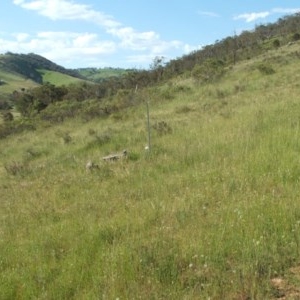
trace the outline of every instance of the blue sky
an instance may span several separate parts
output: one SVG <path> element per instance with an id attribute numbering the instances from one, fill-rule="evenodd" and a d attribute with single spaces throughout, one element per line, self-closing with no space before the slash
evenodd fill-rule
<path id="1" fill-rule="evenodd" d="M 234 0 L 225 1 L 221 0 L 198 1 L 193 0 L 58 0 L 1 0 L 0 11 L 0 54 L 9 51 L 15 53 L 35 53 L 41 55 L 66 68 L 92 67 L 148 68 L 156 56 L 163 56 L 166 62 L 171 59 L 175 59 L 216 41 L 246 30 L 252 30 L 257 25 L 275 22 L 281 17 L 300 11 L 300 5 L 299 0 L 264 0 L 251 0 L 246 1 Z"/>

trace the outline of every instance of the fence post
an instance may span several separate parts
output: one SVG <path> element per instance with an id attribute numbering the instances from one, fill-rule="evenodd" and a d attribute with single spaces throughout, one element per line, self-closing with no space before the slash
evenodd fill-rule
<path id="1" fill-rule="evenodd" d="M 147 114 L 147 122 L 148 138 L 148 150 L 150 153 L 151 149 L 151 139 L 150 124 L 149 108 L 149 104 L 147 100 L 146 102 Z"/>

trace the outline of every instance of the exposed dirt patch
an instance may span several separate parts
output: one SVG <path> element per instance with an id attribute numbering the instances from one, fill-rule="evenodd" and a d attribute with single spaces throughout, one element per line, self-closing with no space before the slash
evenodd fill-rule
<path id="1" fill-rule="evenodd" d="M 298 266 L 290 269 L 287 275 L 283 278 L 278 277 L 276 278 L 271 279 L 272 290 L 273 294 L 273 299 L 288 300 L 300 300 L 300 266 Z"/>

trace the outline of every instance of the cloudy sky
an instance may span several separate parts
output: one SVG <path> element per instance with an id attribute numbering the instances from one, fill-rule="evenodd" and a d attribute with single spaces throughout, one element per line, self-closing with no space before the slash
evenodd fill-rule
<path id="1" fill-rule="evenodd" d="M 35 53 L 41 55 L 54 62 L 67 68 L 95 67 L 148 68 L 156 56 L 163 56 L 165 61 L 176 58 L 226 37 L 231 36 L 244 30 L 252 30 L 257 25 L 273 22 L 286 15 L 295 13 L 300 11 L 300 5 L 299 0 L 254 0 L 248 1 L 232 0 L 228 1 L 220 0 L 199 1 L 193 0 L 26 0 L 1 0 L 0 9 L 0 54 L 8 52 L 19 53 Z"/>

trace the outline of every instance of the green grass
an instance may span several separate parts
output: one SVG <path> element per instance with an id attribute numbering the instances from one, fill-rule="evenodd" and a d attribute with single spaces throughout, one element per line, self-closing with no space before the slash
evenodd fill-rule
<path id="1" fill-rule="evenodd" d="M 26 79 L 21 76 L 15 75 L 15 74 L 0 70 L 0 79 L 5 83 L 0 85 L 0 96 L 4 99 L 9 99 L 10 95 L 15 91 L 19 91 L 22 89 L 26 90 L 32 88 L 36 87 L 39 85 L 31 80 Z M 68 75 L 57 72 L 45 70 L 40 70 L 43 75 L 43 82 L 48 82 L 57 86 L 66 85 L 66 86 L 72 83 L 80 82 L 83 80 L 76 78 L 72 77 Z"/>
<path id="2" fill-rule="evenodd" d="M 268 299 L 276 298 L 270 280 L 287 273 L 290 267 L 299 266 L 300 224 L 299 181 L 300 177 L 299 104 L 299 60 L 283 51 L 287 61 L 283 66 L 278 59 L 272 62 L 275 74 L 263 75 L 256 67 L 257 63 L 264 63 L 264 57 L 234 66 L 219 83 L 200 87 L 187 78 L 149 92 L 151 125 L 164 121 L 170 130 L 151 129 L 152 145 L 150 154 L 143 149 L 147 143 L 146 105 L 128 108 L 121 117 L 117 115 L 88 122 L 77 119 L 52 127 L 39 127 L 35 132 L 27 132 L 4 139 L 0 144 L 1 165 L 0 174 L 0 299 Z M 130 155 L 127 159 L 112 163 L 102 162 L 102 156 L 127 149 Z M 85 164 L 90 159 L 99 164 L 99 170 L 85 171 Z"/>
<path id="3" fill-rule="evenodd" d="M 78 69 L 78 72 L 90 80 L 95 81 L 97 81 L 105 79 L 112 77 L 119 77 L 128 73 L 130 71 L 126 69 L 110 68 L 81 68 L 83 69 Z"/>
<path id="4" fill-rule="evenodd" d="M 3 71 L 0 70 L 0 80 L 4 81 L 5 83 L 1 85 L 0 86 L 0 94 L 2 97 L 11 94 L 14 90 L 20 91 L 21 88 L 26 89 L 31 88 L 36 86 L 38 85 L 34 82 L 30 80 L 14 74 Z"/>
<path id="5" fill-rule="evenodd" d="M 43 77 L 43 81 L 44 83 L 49 82 L 49 83 L 57 86 L 66 85 L 66 86 L 70 84 L 84 81 L 81 79 L 77 78 L 58 72 L 46 70 L 40 70 L 41 73 Z"/>

